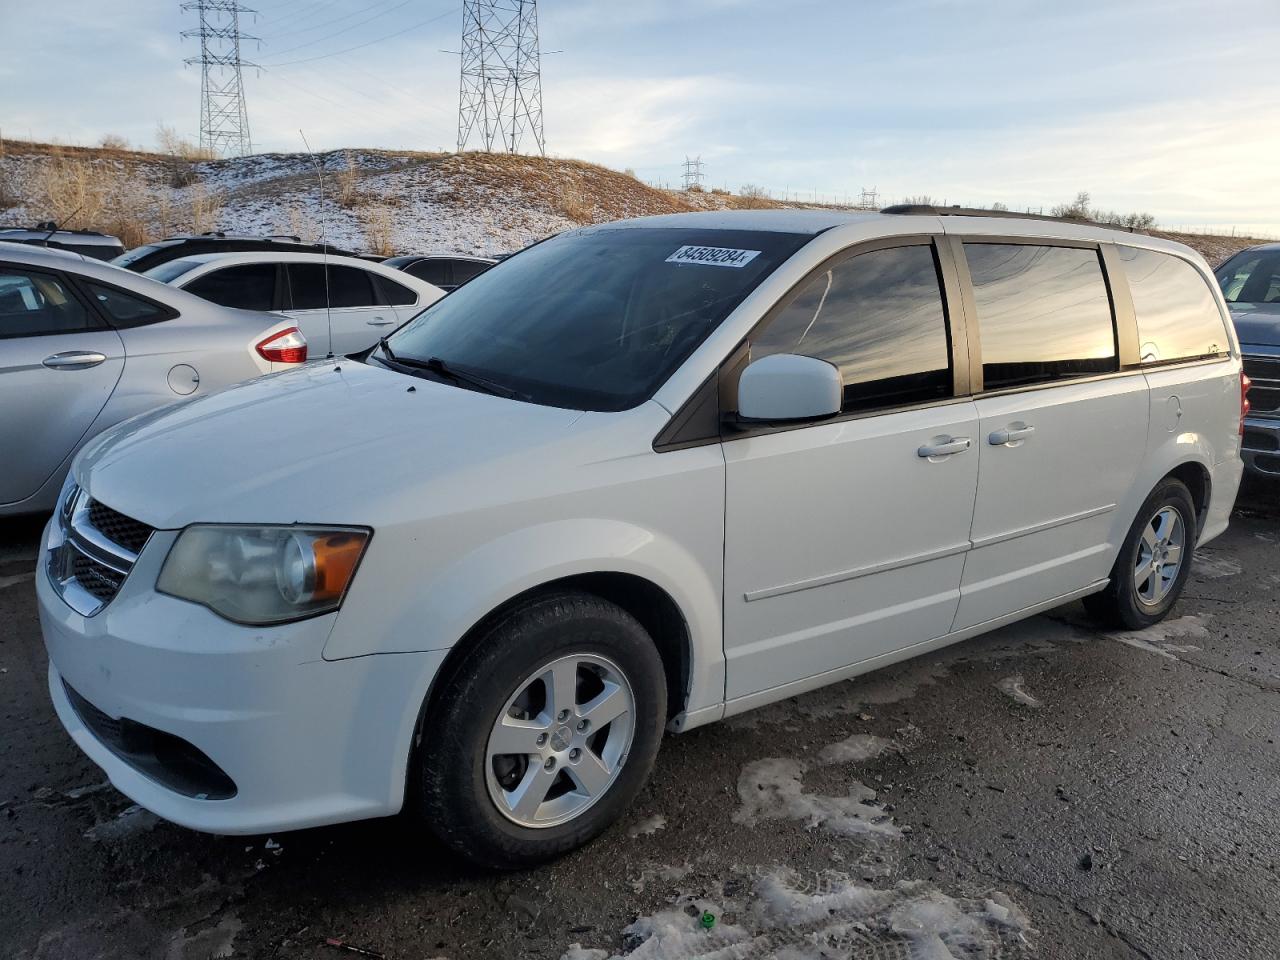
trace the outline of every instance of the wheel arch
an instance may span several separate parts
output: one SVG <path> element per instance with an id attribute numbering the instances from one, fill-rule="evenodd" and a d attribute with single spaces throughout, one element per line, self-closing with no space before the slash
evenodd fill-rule
<path id="1" fill-rule="evenodd" d="M 1189 460 L 1176 465 L 1165 474 L 1159 482 L 1172 478 L 1180 481 L 1189 489 L 1196 512 L 1196 537 L 1204 528 L 1208 513 L 1212 489 L 1211 473 L 1205 465 L 1197 460 Z"/>

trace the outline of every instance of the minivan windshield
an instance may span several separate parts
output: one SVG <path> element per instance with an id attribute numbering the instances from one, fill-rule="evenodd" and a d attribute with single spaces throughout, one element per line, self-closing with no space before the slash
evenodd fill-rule
<path id="1" fill-rule="evenodd" d="M 1246 250 L 1234 256 L 1216 270 L 1215 274 L 1227 303 L 1280 303 L 1280 249 L 1265 250 Z"/>
<path id="2" fill-rule="evenodd" d="M 562 235 L 536 245 L 486 271 L 424 311 L 387 340 L 392 352 L 374 351 L 373 359 L 394 358 L 421 364 L 434 359 L 463 374 L 480 377 L 534 403 L 581 410 L 618 411 L 645 402 L 704 339 L 764 279 L 813 235 L 758 231 L 600 226 Z"/>

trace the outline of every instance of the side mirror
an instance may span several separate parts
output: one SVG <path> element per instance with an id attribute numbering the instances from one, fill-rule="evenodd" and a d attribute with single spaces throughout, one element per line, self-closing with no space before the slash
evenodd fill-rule
<path id="1" fill-rule="evenodd" d="M 843 390 L 841 374 L 833 364 L 816 358 L 790 354 L 774 354 L 752 362 L 741 373 L 738 388 L 738 412 L 741 419 L 763 421 L 789 421 L 815 419 L 835 415 L 841 411 Z"/>

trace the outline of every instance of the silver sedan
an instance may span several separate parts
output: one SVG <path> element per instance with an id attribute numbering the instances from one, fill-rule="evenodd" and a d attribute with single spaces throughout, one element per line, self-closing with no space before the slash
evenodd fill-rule
<path id="1" fill-rule="evenodd" d="M 65 252 L 12 244 L 0 244 L 0 515 L 51 510 L 74 453 L 93 436 L 124 419 L 176 400 L 195 397 L 253 377 L 306 361 L 306 342 L 290 321 L 278 315 L 225 308 L 120 268 Z"/>

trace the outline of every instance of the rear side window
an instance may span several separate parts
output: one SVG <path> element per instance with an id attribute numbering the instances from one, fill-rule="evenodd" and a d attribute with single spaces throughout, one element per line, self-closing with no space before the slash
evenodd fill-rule
<path id="1" fill-rule="evenodd" d="M 406 269 L 410 274 L 424 281 L 437 286 L 448 286 L 453 284 L 452 277 L 453 273 L 450 262 L 443 260 L 423 260 L 411 265 Z"/>
<path id="2" fill-rule="evenodd" d="M 375 282 L 380 292 L 379 303 L 390 305 L 410 305 L 417 302 L 417 294 L 412 290 L 402 284 L 377 274 Z"/>
<path id="3" fill-rule="evenodd" d="M 492 264 L 472 261 L 455 261 L 453 265 L 453 283 L 459 285 L 482 273 L 489 268 Z"/>
<path id="4" fill-rule="evenodd" d="M 175 314 L 156 304 L 113 288 L 90 283 L 87 287 L 101 309 L 105 312 L 116 327 L 135 327 L 166 319 Z"/>
<path id="5" fill-rule="evenodd" d="M 813 275 L 768 327 L 751 341 L 751 359 L 778 353 L 800 354 L 826 360 L 840 369 L 844 386 L 844 410 L 853 411 L 928 401 L 952 395 L 948 329 L 936 262 L 931 245 L 895 247 L 858 255 Z"/>
<path id="6" fill-rule="evenodd" d="M 0 338 L 28 337 L 84 331 L 99 326 L 86 308 L 61 281 L 51 275 L 0 267 Z"/>
<path id="7" fill-rule="evenodd" d="M 328 299 L 326 304 L 326 289 L 324 275 L 325 266 L 320 263 L 292 263 L 287 266 L 292 298 L 293 309 L 324 309 L 326 305 L 336 308 L 370 307 L 377 303 L 370 277 L 367 271 L 344 265 L 329 266 Z"/>
<path id="8" fill-rule="evenodd" d="M 972 280 L 980 339 L 985 390 L 1000 389 L 1117 371 L 1118 357 L 1111 304 L 1098 253 L 1090 249 L 1022 244 L 964 243 L 964 250 Z"/>
<path id="9" fill-rule="evenodd" d="M 1226 352 L 1229 343 L 1219 309 L 1206 280 L 1190 263 L 1172 255 L 1120 245 L 1118 249 L 1128 279 L 1137 320 L 1141 362 L 1156 363 L 1213 356 Z"/>
<path id="10" fill-rule="evenodd" d="M 274 309 L 277 269 L 275 263 L 253 263 L 229 267 L 213 271 L 194 280 L 184 288 L 188 292 L 222 306 L 261 311 L 268 311 Z"/>

